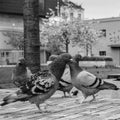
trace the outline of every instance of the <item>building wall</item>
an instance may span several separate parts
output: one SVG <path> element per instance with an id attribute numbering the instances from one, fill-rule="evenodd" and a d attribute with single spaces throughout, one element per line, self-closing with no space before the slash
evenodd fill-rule
<path id="1" fill-rule="evenodd" d="M 114 62 L 116 65 L 120 65 L 120 61 L 119 63 L 120 59 L 119 54 L 120 50 L 120 46 L 113 49 L 111 46 L 112 45 L 119 45 L 120 43 L 120 17 L 116 17 L 114 18 L 98 19 L 97 19 L 95 24 L 93 24 L 93 27 L 97 30 L 104 30 L 102 29 L 106 30 L 106 36 L 100 37 L 97 41 L 95 45 L 93 47 L 93 52 L 94 56 L 100 56 L 99 52 L 102 51 L 106 51 L 106 56 L 109 56 L 113 58 Z"/>
<path id="2" fill-rule="evenodd" d="M 69 21 L 73 19 L 74 18 L 80 18 L 80 20 L 83 20 L 84 18 L 84 8 L 83 10 L 82 6 L 77 5 L 71 2 L 65 2 L 65 5 L 61 6 L 60 9 L 60 16 L 64 19 L 66 19 L 66 21 Z"/>
<path id="3" fill-rule="evenodd" d="M 8 31 L 23 31 L 23 20 L 22 16 L 10 15 L 6 15 L 0 14 L 0 65 L 3 64 L 7 64 L 7 60 L 8 60 L 10 64 L 15 63 L 17 62 L 19 58 L 24 57 L 23 51 L 19 50 L 17 50 L 10 45 L 5 42 L 9 40 L 9 38 L 3 35 L 3 32 Z M 46 63 L 46 56 L 45 54 L 46 50 L 44 51 L 43 47 L 42 49 L 41 47 L 41 61 L 42 65 L 44 63 Z"/>
<path id="4" fill-rule="evenodd" d="M 22 15 L 23 13 L 23 8 L 24 0 L 0 0 L 0 13 L 14 14 L 19 15 L 17 14 Z M 39 6 L 39 12 L 40 16 L 44 16 L 44 17 L 48 14 L 46 13 L 50 13 L 50 12 L 49 8 L 53 10 L 53 12 L 54 10 L 56 15 L 57 13 L 57 9 L 56 11 L 57 3 L 58 1 L 60 6 L 63 4 L 62 0 L 39 0 L 39 4 L 40 8 Z"/>
<path id="5" fill-rule="evenodd" d="M 14 16 L 11 15 L 11 16 L 0 14 L 0 64 L 8 64 L 8 62 L 11 63 L 13 63 L 19 59 L 17 58 L 22 56 L 21 55 L 19 51 L 16 52 L 16 51 L 11 45 L 7 44 L 7 42 L 9 39 L 8 37 L 4 36 L 3 32 L 8 31 L 12 31 L 17 29 L 18 30 L 22 29 L 24 27 L 22 27 L 23 25 L 22 18 L 19 16 L 20 17 Z"/>
<path id="6" fill-rule="evenodd" d="M 71 44 L 69 44 L 69 53 L 73 56 L 76 54 L 82 54 L 80 55 L 85 56 L 86 54 L 85 47 L 80 45 L 74 46 Z"/>
<path id="7" fill-rule="evenodd" d="M 120 65 L 120 23 L 120 17 L 116 17 L 112 18 L 107 18 L 101 19 L 89 20 L 87 21 L 92 23 L 91 25 L 94 29 L 99 30 L 106 30 L 106 36 L 100 37 L 92 46 L 92 54 L 95 56 L 100 56 L 99 52 L 102 51 L 106 51 L 106 55 L 104 56 L 109 56 L 113 58 L 114 62 L 116 65 Z M 1 58 L 1 53 L 4 51 L 9 51 L 13 53 L 14 51 L 15 53 L 14 48 L 13 48 L 9 45 L 4 42 L 9 38 L 3 36 L 2 32 L 6 30 L 23 30 L 23 21 L 22 16 L 10 15 L 6 15 L 0 14 L 0 60 Z M 86 55 L 86 51 L 85 48 L 78 45 L 76 48 L 76 46 L 74 47 L 71 45 L 69 45 L 69 52 L 73 55 L 77 54 L 78 53 L 82 54 L 83 56 Z M 41 53 L 41 62 L 45 63 L 43 62 L 47 61 L 43 59 L 44 53 Z M 119 45 L 118 47 L 116 47 L 112 48 L 111 45 Z M 12 56 L 11 53 L 9 54 Z M 43 52 L 42 50 L 41 52 Z M 14 58 L 10 58 L 12 59 Z"/>
<path id="8" fill-rule="evenodd" d="M 73 18 L 78 18 L 79 17 L 82 21 L 84 18 L 84 11 L 80 9 L 72 8 L 68 8 L 67 6 L 63 6 L 63 8 L 62 6 L 60 12 L 61 10 L 61 16 L 62 18 L 67 20 L 68 21 L 69 21 Z M 73 15 L 73 16 L 72 17 L 72 15 Z"/>
<path id="9" fill-rule="evenodd" d="M 113 58 L 113 61 L 115 65 L 120 65 L 120 17 L 113 17 L 115 18 L 110 18 L 98 19 L 90 20 L 86 20 L 86 22 L 89 22 L 91 27 L 97 31 L 106 30 L 106 35 L 102 33 L 105 33 L 103 32 L 105 31 L 101 32 L 101 36 L 99 36 L 95 43 L 92 46 L 92 55 L 95 56 L 108 56 Z M 70 46 L 69 48 L 69 52 L 74 55 L 74 54 L 79 53 L 84 56 L 86 55 L 86 51 L 85 48 L 82 47 L 78 45 L 79 46 L 72 47 L 72 45 L 68 45 Z M 106 54 L 100 54 L 100 52 L 106 52 Z M 113 47 L 111 47 L 111 45 L 116 45 Z"/>
<path id="10" fill-rule="evenodd" d="M 113 58 L 114 62 L 115 65 L 120 66 L 120 48 L 112 48 L 111 52 L 112 50 L 111 54 L 112 58 Z"/>

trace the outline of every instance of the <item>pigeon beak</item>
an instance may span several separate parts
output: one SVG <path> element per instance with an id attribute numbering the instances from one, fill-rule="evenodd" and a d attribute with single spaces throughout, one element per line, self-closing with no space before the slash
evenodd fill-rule
<path id="1" fill-rule="evenodd" d="M 70 62 L 73 62 L 73 59 L 70 59 Z"/>
<path id="2" fill-rule="evenodd" d="M 47 65 L 49 65 L 54 61 L 47 61 Z"/>
<path id="3" fill-rule="evenodd" d="M 17 63 L 17 65 L 20 65 L 21 64 L 20 59 Z"/>

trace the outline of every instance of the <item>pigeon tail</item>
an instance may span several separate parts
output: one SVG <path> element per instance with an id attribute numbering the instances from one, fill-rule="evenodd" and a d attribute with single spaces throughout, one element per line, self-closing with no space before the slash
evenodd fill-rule
<path id="1" fill-rule="evenodd" d="M 4 106 L 8 104 L 7 102 L 4 102 L 0 104 L 0 106 Z"/>
<path id="2" fill-rule="evenodd" d="M 104 82 L 104 83 L 97 88 L 101 90 L 108 89 L 115 90 L 119 90 L 120 88 L 118 88 L 115 84 L 109 83 L 105 81 Z"/>
<path id="3" fill-rule="evenodd" d="M 14 93 L 9 95 L 3 98 L 3 101 L 0 105 L 0 106 L 4 106 L 8 104 L 13 103 L 19 101 L 26 101 L 32 96 L 25 94 L 21 94 L 23 93 L 17 94 L 16 92 Z"/>

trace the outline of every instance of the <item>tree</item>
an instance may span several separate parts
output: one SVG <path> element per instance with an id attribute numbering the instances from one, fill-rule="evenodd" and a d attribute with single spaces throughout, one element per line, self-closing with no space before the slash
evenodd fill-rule
<path id="1" fill-rule="evenodd" d="M 24 48 L 24 43 L 23 32 L 17 31 L 13 30 L 15 31 L 6 31 L 2 32 L 4 36 L 8 37 L 9 39 L 5 41 L 6 43 L 12 45 L 13 47 L 14 48 L 19 50 L 23 50 Z"/>
<path id="2" fill-rule="evenodd" d="M 91 25 L 79 19 L 71 19 L 73 20 L 66 23 L 63 19 L 62 21 L 59 16 L 54 16 L 54 11 L 51 10 L 51 15 L 48 22 L 44 22 L 44 24 L 41 30 L 41 34 L 40 37 L 41 41 L 41 45 L 47 45 L 51 54 L 58 54 L 64 51 L 68 52 L 69 51 L 68 48 L 69 43 L 70 43 L 74 46 L 78 45 L 81 46 L 85 46 L 86 48 L 86 55 L 88 55 L 88 51 L 92 51 L 92 45 L 97 39 L 97 35 L 95 30 L 90 27 Z M 35 12 L 38 8 L 38 6 L 37 5 L 34 9 L 34 5 L 31 4 L 36 0 L 25 0 L 24 14 L 25 28 L 24 26 L 25 33 L 24 35 L 26 40 L 25 45 L 25 51 L 31 51 L 29 50 L 32 45 L 33 52 L 32 51 L 27 54 L 25 53 L 25 57 L 27 55 L 30 57 L 29 55 L 31 54 L 31 57 L 33 53 L 37 54 L 39 54 L 39 46 L 40 44 L 38 40 L 39 39 L 38 32 L 39 31 L 37 26 L 36 26 L 38 23 L 38 12 L 39 11 Z M 12 37 L 15 35 L 8 35 L 11 37 L 11 41 L 9 43 L 16 47 L 21 48 L 18 46 L 22 46 L 21 44 L 23 43 L 22 39 L 18 39 L 21 41 L 17 41 L 19 40 L 13 42 L 12 39 L 17 39 Z M 36 37 L 36 40 L 34 40 L 34 37 Z M 33 48 L 37 48 L 37 50 L 35 49 Z M 52 19 L 52 21 L 49 20 Z M 57 20 L 57 21 L 55 20 L 56 18 Z M 26 46 L 27 43 L 27 48 Z M 33 64 L 35 63 L 34 61 Z M 38 49 L 38 53 L 37 52 Z M 38 59 L 37 61 L 39 61 Z M 26 20 L 27 19 L 29 20 Z M 29 32 L 26 32 L 27 31 Z M 34 43 L 35 42 L 37 43 Z M 32 63 L 31 64 L 32 66 Z"/>
<path id="3" fill-rule="evenodd" d="M 55 47 L 59 47 L 60 50 L 64 50 L 65 52 L 65 48 L 67 53 L 68 51 L 68 46 L 71 41 L 71 43 L 74 47 L 75 46 L 79 44 L 80 47 L 80 45 L 83 46 L 83 44 L 86 48 L 86 52 L 87 56 L 88 54 L 89 49 L 91 52 L 92 44 L 96 41 L 98 37 L 97 34 L 97 30 L 96 32 L 93 28 L 92 30 L 91 24 L 85 23 L 78 20 L 80 19 L 75 19 L 66 23 L 64 22 L 66 21 L 59 21 L 59 23 L 53 22 L 52 23 L 52 24 L 48 22 L 47 24 L 46 22 L 42 30 L 41 35 L 41 39 L 44 41 L 48 41 L 48 43 L 52 43 L 47 45 L 50 46 L 56 43 L 58 44 L 56 44 L 57 46 Z M 53 47 L 50 48 L 54 49 Z"/>
<path id="4" fill-rule="evenodd" d="M 23 14 L 24 20 L 24 55 L 27 62 L 27 64 L 30 68 L 33 73 L 39 71 L 40 69 L 40 49 L 39 32 L 39 1 L 37 0 L 24 0 Z"/>
<path id="5" fill-rule="evenodd" d="M 42 28 L 40 36 L 41 42 L 41 44 L 46 44 L 51 54 L 61 54 L 59 53 L 63 52 L 64 47 L 62 41 L 63 37 L 62 39 L 62 34 L 60 28 L 60 26 L 58 26 L 54 24 L 55 25 L 50 25 L 49 22 L 45 24 L 44 24 Z"/>
<path id="6" fill-rule="evenodd" d="M 84 21 L 79 21 L 79 19 L 74 19 L 74 20 L 70 22 L 70 27 L 69 25 L 71 35 L 70 38 L 71 41 L 73 45 L 74 46 L 79 44 L 79 46 L 85 46 L 86 50 L 86 54 L 88 57 L 88 51 L 91 51 L 92 53 L 92 45 L 97 41 L 99 34 L 99 32 L 92 28 L 92 27 L 91 23 Z"/>
<path id="7" fill-rule="evenodd" d="M 73 19 L 73 21 L 67 22 L 67 23 L 63 21 L 59 21 L 57 22 L 53 20 L 52 23 L 48 21 L 49 22 L 43 22 L 43 24 L 41 26 L 41 32 L 40 37 L 41 41 L 41 45 L 49 47 L 48 48 L 52 55 L 53 54 L 60 54 L 62 52 L 68 52 L 68 46 L 70 42 L 73 46 L 79 45 L 80 46 L 84 46 L 86 49 L 86 53 L 87 57 L 89 52 L 90 53 L 92 54 L 92 45 L 97 41 L 98 35 L 96 30 L 92 29 L 91 24 L 87 23 L 83 21 L 84 22 L 77 20 L 79 19 Z M 18 45 L 24 42 L 19 42 L 15 44 Z"/>

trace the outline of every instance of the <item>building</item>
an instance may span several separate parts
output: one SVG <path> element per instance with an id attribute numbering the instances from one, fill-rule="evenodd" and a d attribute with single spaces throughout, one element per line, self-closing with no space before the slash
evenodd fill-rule
<path id="1" fill-rule="evenodd" d="M 14 48 L 9 44 L 8 45 L 6 41 L 10 39 L 9 38 L 5 36 L 4 36 L 3 32 L 16 30 L 20 30 L 20 31 L 24 29 L 21 27 L 23 24 L 22 19 L 19 15 L 19 17 L 13 15 L 9 16 L 10 15 L 1 14 L 0 17 L 0 64 L 15 63 L 18 59 L 19 57 L 23 57 L 23 52 L 20 50 L 18 50 Z"/>
<path id="2" fill-rule="evenodd" d="M 17 62 L 19 58 L 23 57 L 24 55 L 23 50 L 16 49 L 9 44 L 7 44 L 7 41 L 11 38 L 9 38 L 2 33 L 9 31 L 15 31 L 13 32 L 17 31 L 21 32 L 22 31 L 23 33 L 23 21 L 22 16 L 13 15 L 1 14 L 0 15 L 0 65 L 7 64 L 13 64 Z M 43 64 L 47 62 L 45 61 L 47 61 L 50 54 L 49 53 L 47 49 L 44 45 L 41 45 L 41 46 L 40 50 L 41 49 L 40 53 L 41 57 L 41 63 Z"/>
<path id="3" fill-rule="evenodd" d="M 0 0 L 0 65 L 3 64 L 12 64 L 16 63 L 19 58 L 24 56 L 23 50 L 16 49 L 11 46 L 11 45 L 6 43 L 7 39 L 8 40 L 10 39 L 4 35 L 3 32 L 10 31 L 18 31 L 23 32 L 23 6 L 24 0 Z M 52 9 L 56 12 L 54 13 L 57 14 L 57 9 L 56 9 L 58 1 L 60 6 L 61 6 L 62 2 L 62 0 L 56 1 L 58 0 L 51 0 L 53 2 L 50 2 L 50 0 L 43 0 L 39 0 L 40 10 L 40 17 L 46 17 L 46 15 L 49 15 L 50 11 L 50 9 Z M 50 54 L 47 49 L 44 45 L 41 45 L 41 49 L 40 53 L 41 57 L 41 60 L 40 60 L 42 64 L 46 63 Z"/>
<path id="4" fill-rule="evenodd" d="M 14 48 L 10 45 L 5 42 L 8 40 L 9 40 L 9 38 L 5 36 L 4 36 L 3 32 L 6 31 L 23 31 L 23 8 L 24 0 L 0 0 L 0 64 L 11 64 L 16 63 L 19 58 L 22 57 L 23 57 L 24 54 L 22 50 L 19 50 Z M 40 10 L 40 17 L 43 17 L 50 16 L 51 12 L 51 9 L 56 13 L 54 14 L 60 16 L 58 17 L 63 17 L 63 19 L 67 14 L 67 20 L 69 20 L 73 18 L 74 17 L 78 17 L 81 19 L 83 19 L 84 15 L 84 10 L 82 7 L 75 4 L 69 1 L 66 1 L 65 3 L 61 0 L 51 0 L 53 2 L 50 2 L 50 0 L 43 0 L 39 0 Z M 47 49 L 43 44 L 41 47 L 41 63 L 46 63 L 50 54 Z M 65 16 L 64 15 L 65 12 Z"/>
<path id="5" fill-rule="evenodd" d="M 24 0 L 0 0 L 0 13 L 6 14 L 10 14 L 23 15 L 23 8 Z M 62 0 L 39 0 L 39 12 L 41 17 L 46 17 L 47 14 L 48 16 L 51 11 L 50 9 L 53 9 L 51 10 L 55 11 L 56 16 L 57 14 L 57 10 L 56 8 L 59 1 L 59 7 L 62 6 L 63 2 Z"/>
<path id="6" fill-rule="evenodd" d="M 101 33 L 101 35 L 96 43 L 92 48 L 92 52 L 94 53 L 91 53 L 95 56 L 108 56 L 112 57 L 114 62 L 116 65 L 120 65 L 120 17 L 113 17 L 109 18 L 105 18 L 101 19 L 91 20 L 93 23 L 92 25 L 95 29 L 100 31 Z"/>
<path id="7" fill-rule="evenodd" d="M 59 22 L 63 22 L 68 23 L 66 22 L 71 21 L 75 18 L 76 18 L 80 20 L 84 20 L 84 7 L 83 9 L 81 5 L 78 5 L 74 3 L 69 0 L 63 0 L 63 2 L 57 2 L 56 9 L 57 10 L 53 16 L 49 18 L 49 22 L 52 24 L 58 24 L 59 26 Z"/>
<path id="8" fill-rule="evenodd" d="M 74 18 L 79 18 L 81 20 L 85 19 L 84 18 L 84 7 L 83 9 L 81 5 L 78 5 L 68 0 L 64 0 L 64 4 L 60 7 L 60 17 L 67 21 L 69 21 L 73 19 Z"/>
<path id="9" fill-rule="evenodd" d="M 118 66 L 120 66 L 120 17 L 111 17 L 111 18 L 95 19 L 89 20 L 85 20 L 85 22 L 90 23 L 90 26 L 95 30 L 100 32 L 100 34 L 97 40 L 93 45 L 92 43 L 92 49 L 90 53 L 90 56 L 101 56 L 106 57 L 104 56 L 112 57 L 113 59 L 114 64 Z M 81 46 L 78 46 L 72 47 L 70 44 L 69 48 L 69 52 L 74 55 L 74 54 L 78 53 L 84 55 L 82 56 L 86 56 L 86 50 L 84 46 L 81 49 Z"/>
<path id="10" fill-rule="evenodd" d="M 22 16 L 11 15 L 1 14 L 0 15 L 0 65 L 7 64 L 13 64 L 17 62 L 19 58 L 23 57 L 24 55 L 23 50 L 16 49 L 9 44 L 7 44 L 7 40 L 11 39 L 9 38 L 3 34 L 4 32 L 11 31 L 15 32 L 16 31 L 23 32 L 23 21 Z M 47 61 L 50 54 L 48 51 L 49 50 L 45 47 L 47 46 L 41 45 L 40 49 L 41 49 L 40 53 L 41 57 L 41 63 L 43 64 L 47 62 L 45 61 Z"/>
<path id="11" fill-rule="evenodd" d="M 84 10 L 81 5 L 77 5 L 67 0 L 64 0 L 65 3 L 62 2 L 62 0 L 53 0 L 55 1 L 51 0 L 52 2 L 53 3 L 48 2 L 46 5 L 46 7 L 42 5 L 40 10 L 42 14 L 40 16 L 48 15 L 50 14 L 46 14 L 50 12 L 49 10 L 51 9 L 55 10 L 55 14 L 67 21 L 70 20 L 72 20 L 72 18 L 80 18 L 78 19 L 83 20 L 86 22 L 90 22 L 91 27 L 92 27 L 97 31 L 101 31 L 101 36 L 99 36 L 98 40 L 92 46 L 92 50 L 88 53 L 93 56 L 107 56 L 112 57 L 114 62 L 116 65 L 120 65 L 120 17 L 115 17 L 99 19 L 85 20 L 84 19 Z M 10 39 L 2 34 L 5 31 L 13 31 L 11 30 L 23 31 L 23 25 L 22 8 L 19 6 L 22 6 L 24 0 L 0 0 L 0 64 L 15 63 L 18 59 L 19 57 L 23 57 L 24 54 L 23 51 L 15 49 L 11 46 L 7 44 L 6 45 L 6 40 Z M 69 52 L 73 55 L 77 53 L 82 54 L 84 57 L 86 54 L 86 49 L 83 45 L 82 47 L 80 46 L 79 45 L 74 47 L 70 44 L 69 47 Z M 46 63 L 46 62 L 48 59 L 49 53 L 46 46 L 42 45 L 44 46 L 41 46 L 41 63 Z M 43 5 L 45 1 L 39 0 L 41 6 L 41 1 L 42 3 Z M 43 10 L 45 8 L 46 8 L 46 12 L 45 14 Z M 47 1 L 49 0 L 45 0 Z"/>

